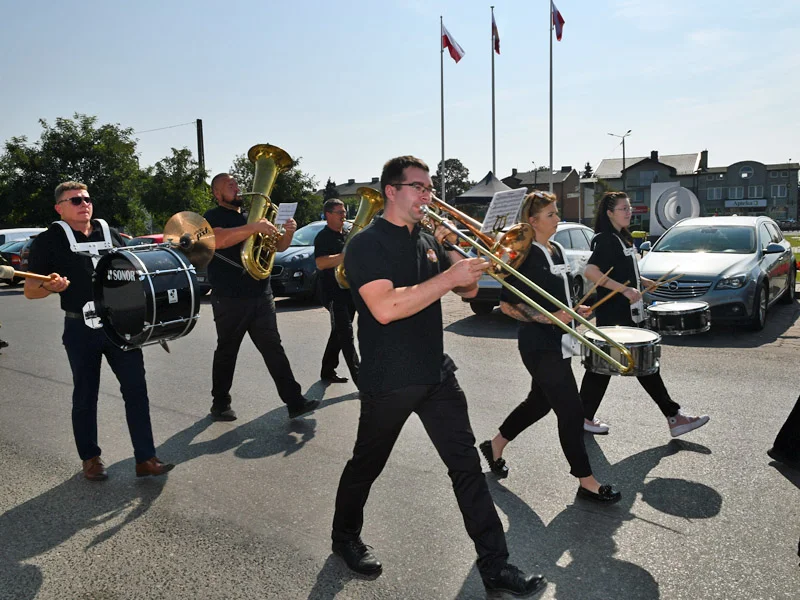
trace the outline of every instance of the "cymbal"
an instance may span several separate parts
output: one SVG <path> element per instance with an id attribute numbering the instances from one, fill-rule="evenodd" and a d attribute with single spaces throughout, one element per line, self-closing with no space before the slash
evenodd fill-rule
<path id="1" fill-rule="evenodd" d="M 215 249 L 215 238 L 213 230 L 207 221 L 199 214 L 189 211 L 183 211 L 172 216 L 165 225 L 163 235 L 164 242 L 172 243 L 181 251 L 196 268 L 204 268 L 209 264 L 213 257 Z"/>

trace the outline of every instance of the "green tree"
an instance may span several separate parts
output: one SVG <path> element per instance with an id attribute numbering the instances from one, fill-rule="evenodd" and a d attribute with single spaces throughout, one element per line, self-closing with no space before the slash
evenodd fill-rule
<path id="1" fill-rule="evenodd" d="M 284 202 L 297 202 L 298 206 L 294 217 L 300 227 L 318 219 L 322 211 L 323 199 L 315 193 L 318 183 L 312 176 L 304 172 L 299 168 L 300 158 L 298 158 L 291 169 L 281 172 L 277 178 L 271 194 L 271 201 L 278 205 Z M 255 171 L 255 167 L 245 155 L 239 155 L 235 159 L 229 172 L 237 181 L 241 190 L 246 193 L 252 189 Z"/>
<path id="2" fill-rule="evenodd" d="M 584 168 L 583 172 L 581 173 L 581 177 L 584 178 L 588 178 L 592 177 L 593 173 L 593 169 L 590 164 L 591 163 L 587 161 Z"/>
<path id="3" fill-rule="evenodd" d="M 340 196 L 336 186 L 335 182 L 328 178 L 326 185 L 323 191 L 323 202 L 333 198 L 339 198 Z"/>
<path id="4" fill-rule="evenodd" d="M 3 221 L 9 225 L 46 225 L 55 219 L 53 191 L 58 184 L 66 180 L 76 180 L 87 184 L 95 204 L 95 215 L 106 219 L 114 226 L 122 228 L 138 227 L 146 221 L 147 215 L 140 201 L 139 191 L 143 182 L 143 175 L 140 171 L 132 129 L 110 124 L 98 125 L 97 118 L 76 113 L 72 119 L 57 118 L 52 126 L 43 119 L 39 121 L 43 130 L 37 143 L 30 144 L 25 136 L 16 136 L 5 142 L 5 150 L 0 159 L 0 209 L 6 216 Z"/>
<path id="5" fill-rule="evenodd" d="M 160 160 L 154 166 L 147 169 L 147 178 L 142 195 L 142 202 L 152 216 L 154 230 L 160 231 L 173 214 L 186 210 L 202 214 L 215 204 L 208 185 L 205 181 L 207 175 L 193 158 L 191 151 L 185 148 L 179 150 L 172 147 L 172 155 Z"/>
<path id="6" fill-rule="evenodd" d="M 445 192 L 449 200 L 469 190 L 476 183 L 469 181 L 469 170 L 457 159 L 452 158 L 444 160 L 444 175 L 446 187 Z M 432 178 L 433 184 L 436 192 L 441 193 L 442 162 L 438 166 L 436 174 Z"/>

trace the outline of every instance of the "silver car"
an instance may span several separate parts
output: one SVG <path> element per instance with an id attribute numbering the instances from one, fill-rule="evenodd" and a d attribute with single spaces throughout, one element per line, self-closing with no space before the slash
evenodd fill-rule
<path id="1" fill-rule="evenodd" d="M 641 251 L 648 251 L 639 264 L 641 275 L 655 281 L 672 270 L 674 274 L 683 274 L 680 279 L 659 287 L 644 296 L 645 304 L 661 301 L 695 300 L 707 302 L 710 306 L 712 323 L 723 321 L 745 321 L 755 330 L 764 328 L 768 308 L 779 299 L 789 304 L 795 301 L 796 266 L 790 244 L 783 236 L 776 222 L 767 217 L 732 216 L 687 218 L 676 224 L 663 234 L 651 249 L 649 243 L 642 244 Z"/>
<path id="2" fill-rule="evenodd" d="M 584 269 L 591 254 L 590 243 L 595 233 L 591 228 L 577 223 L 562 222 L 557 225 L 557 231 L 552 239 L 564 247 L 565 258 L 570 265 L 573 276 L 573 299 L 578 299 L 591 287 L 591 283 L 585 284 Z M 466 299 L 475 314 L 482 315 L 491 313 L 495 307 L 499 305 L 500 292 L 502 285 L 487 274 L 480 279 L 478 293 L 474 298 Z M 536 298 L 535 292 L 531 292 L 535 301 Z"/>

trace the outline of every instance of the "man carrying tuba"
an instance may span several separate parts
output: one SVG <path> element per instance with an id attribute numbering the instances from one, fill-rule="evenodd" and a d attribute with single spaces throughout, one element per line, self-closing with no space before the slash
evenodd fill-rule
<path id="1" fill-rule="evenodd" d="M 212 405 L 210 413 L 213 420 L 234 421 L 237 414 L 232 410 L 230 394 L 238 352 L 246 332 L 260 352 L 275 383 L 280 398 L 287 406 L 290 418 L 298 417 L 314 410 L 320 402 L 306 399 L 293 374 L 278 332 L 275 306 L 269 278 L 257 279 L 251 276 L 244 267 L 241 258 L 241 247 L 254 234 L 277 236 L 278 231 L 274 224 L 265 218 L 249 223 L 241 211 L 242 201 L 237 182 L 230 174 L 222 173 L 212 178 L 211 189 L 218 206 L 206 212 L 204 217 L 214 230 L 217 253 L 207 269 L 212 288 L 212 305 L 218 340 L 214 356 L 212 374 Z M 275 245 L 277 251 L 285 250 L 290 244 L 297 225 L 293 219 L 289 219 Z"/>

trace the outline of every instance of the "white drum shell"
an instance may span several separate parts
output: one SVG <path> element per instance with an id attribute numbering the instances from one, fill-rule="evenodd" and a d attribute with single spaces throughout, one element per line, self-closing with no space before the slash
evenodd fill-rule
<path id="1" fill-rule="evenodd" d="M 624 346 L 630 351 L 634 361 L 634 368 L 624 375 L 629 376 L 643 376 L 655 374 L 659 369 L 661 350 L 660 344 L 661 336 L 657 333 L 646 329 L 631 327 L 614 326 L 612 327 L 597 327 L 601 332 L 616 342 Z M 585 345 L 582 345 L 582 362 L 587 370 L 595 373 L 607 375 L 622 375 L 617 369 Z M 618 349 L 588 330 L 585 334 L 588 339 L 620 363 L 625 364 L 627 360 Z"/>

